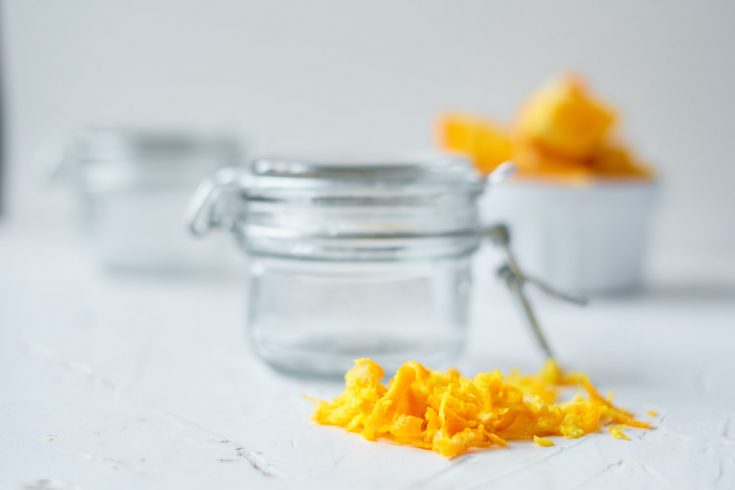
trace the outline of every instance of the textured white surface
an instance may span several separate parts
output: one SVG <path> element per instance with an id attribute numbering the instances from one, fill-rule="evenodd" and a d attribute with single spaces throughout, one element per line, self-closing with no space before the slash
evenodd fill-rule
<path id="1" fill-rule="evenodd" d="M 662 276 L 643 297 L 598 301 L 583 311 L 540 301 L 539 310 L 561 359 L 572 367 L 586 370 L 603 390 L 614 390 L 620 403 L 640 413 L 657 409 L 656 431 L 629 431 L 632 441 L 618 441 L 603 433 L 576 440 L 559 440 L 553 449 L 518 443 L 448 461 L 430 452 L 366 441 L 338 429 L 316 426 L 307 420 L 312 406 L 301 395 L 331 396 L 340 391 L 340 385 L 289 379 L 273 374 L 253 357 L 242 333 L 244 294 L 240 279 L 113 276 L 98 271 L 71 238 L 4 225 L 0 235 L 0 489 L 175 489 L 312 488 L 735 488 L 735 358 L 735 288 L 704 275 Z M 481 278 L 468 351 L 458 366 L 467 372 L 516 366 L 526 370 L 538 368 L 539 358 L 504 294 Z M 732 267 L 718 270 L 722 278 L 734 278 Z"/>

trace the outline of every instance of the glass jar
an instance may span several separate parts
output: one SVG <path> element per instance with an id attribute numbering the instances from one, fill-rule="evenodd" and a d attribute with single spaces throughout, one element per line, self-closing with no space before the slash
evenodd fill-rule
<path id="1" fill-rule="evenodd" d="M 199 236 L 212 227 L 230 229 L 248 257 L 248 332 L 259 355 L 274 368 L 297 374 L 342 375 L 357 357 L 372 357 L 391 371 L 410 358 L 432 365 L 446 364 L 459 354 L 465 341 L 472 281 L 471 259 L 481 242 L 476 200 L 485 188 L 485 181 L 466 160 L 452 158 L 402 163 L 320 163 L 308 161 L 260 159 L 241 172 L 226 168 L 200 187 L 190 205 L 190 229 Z"/>
<path id="2" fill-rule="evenodd" d="M 106 268 L 161 272 L 202 271 L 216 268 L 222 255 L 216 243 L 206 247 L 195 247 L 181 228 L 182 211 L 191 194 L 191 189 L 219 168 L 237 166 L 242 158 L 237 140 L 226 135 L 211 135 L 178 131 L 118 129 L 86 129 L 76 134 L 57 170 L 57 176 L 63 176 L 77 194 L 82 224 L 93 244 L 93 253 Z"/>

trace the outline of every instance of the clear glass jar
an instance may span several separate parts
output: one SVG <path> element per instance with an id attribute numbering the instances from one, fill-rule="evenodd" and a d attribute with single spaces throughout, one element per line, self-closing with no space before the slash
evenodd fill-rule
<path id="1" fill-rule="evenodd" d="M 216 244 L 197 248 L 181 228 L 182 210 L 191 195 L 191 189 L 216 170 L 240 164 L 242 157 L 237 140 L 231 136 L 203 134 L 177 131 L 120 129 L 86 129 L 76 134 L 57 170 L 57 176 L 66 178 L 77 194 L 83 226 L 91 239 L 93 253 L 106 268 L 161 272 L 202 271 L 217 267 L 221 252 Z"/>
<path id="2" fill-rule="evenodd" d="M 190 205 L 191 230 L 200 235 L 213 226 L 230 229 L 248 256 L 248 332 L 259 355 L 276 369 L 299 374 L 342 375 L 357 357 L 372 357 L 391 371 L 410 358 L 438 366 L 452 360 L 461 352 L 466 334 L 472 278 L 470 262 L 481 241 L 476 202 L 486 183 L 464 159 L 441 158 L 427 161 L 385 164 L 325 163 L 267 159 L 255 161 L 246 171 L 223 170 L 201 187 Z"/>

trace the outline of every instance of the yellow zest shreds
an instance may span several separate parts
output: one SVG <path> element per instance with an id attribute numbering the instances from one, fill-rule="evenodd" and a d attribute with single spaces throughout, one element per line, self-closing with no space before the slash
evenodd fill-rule
<path id="1" fill-rule="evenodd" d="M 656 411 L 650 410 L 647 413 L 647 415 L 650 417 L 657 417 L 658 415 L 658 413 Z"/>
<path id="2" fill-rule="evenodd" d="M 544 437 L 540 437 L 535 435 L 534 434 L 533 439 L 536 444 L 541 447 L 549 447 L 554 446 L 554 442 L 550 439 Z"/>
<path id="3" fill-rule="evenodd" d="M 626 440 L 630 440 L 630 436 L 629 438 L 623 431 L 624 426 L 623 426 L 617 425 L 619 426 L 614 426 L 609 428 L 609 434 L 616 439 Z"/>
<path id="4" fill-rule="evenodd" d="M 650 428 L 650 424 L 638 421 L 632 413 L 617 407 L 597 391 L 584 373 L 564 373 L 551 359 L 537 375 L 523 375 L 517 372 L 504 376 L 498 371 L 480 373 L 472 378 L 463 377 L 457 370 L 432 371 L 413 361 L 404 364 L 386 386 L 382 383 L 383 369 L 371 359 L 358 359 L 345 376 L 345 391 L 331 401 L 317 401 L 313 417 L 317 423 L 338 426 L 359 434 L 369 440 L 385 439 L 397 443 L 433 450 L 447 457 L 455 457 L 472 449 L 506 445 L 509 440 L 534 440 L 541 446 L 551 443 L 545 436 L 561 436 L 575 438 L 600 430 L 603 425 L 614 424 L 639 428 Z M 577 395 L 567 402 L 557 402 L 561 386 L 580 386 L 588 396 Z"/>

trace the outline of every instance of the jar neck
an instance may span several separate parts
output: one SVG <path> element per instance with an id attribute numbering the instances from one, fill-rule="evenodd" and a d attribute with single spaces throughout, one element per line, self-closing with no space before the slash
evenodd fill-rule
<path id="1" fill-rule="evenodd" d="M 468 255 L 478 248 L 480 239 L 478 232 L 479 222 L 475 195 L 448 195 L 429 200 L 405 201 L 400 205 L 375 202 L 365 205 L 354 205 L 315 203 L 241 201 L 241 208 L 234 223 L 234 230 L 240 243 L 249 254 L 254 254 L 312 260 L 357 261 L 374 261 L 417 260 Z"/>
<path id="2" fill-rule="evenodd" d="M 235 234 L 238 241 L 248 255 L 310 261 L 357 262 L 380 262 L 430 260 L 465 257 L 475 252 L 481 243 L 481 236 L 477 233 L 413 237 L 403 236 L 387 237 L 383 236 L 348 238 L 302 237 L 298 239 L 293 238 L 266 236 L 251 233 L 246 235 L 236 230 Z"/>

